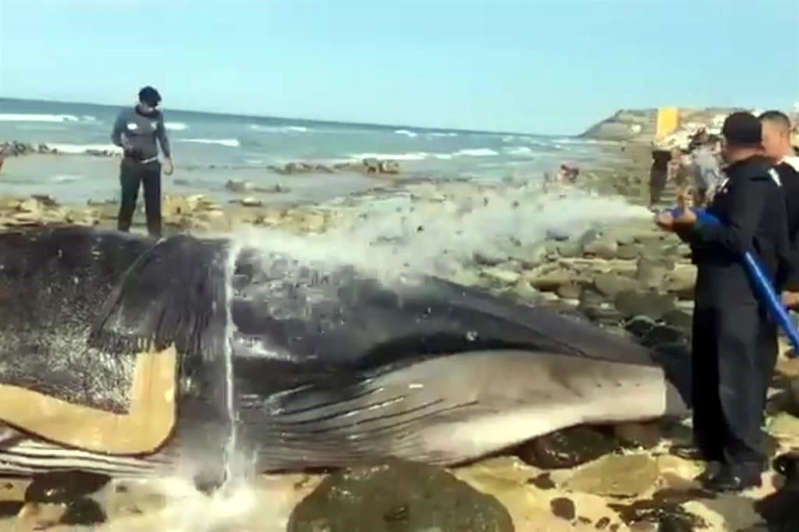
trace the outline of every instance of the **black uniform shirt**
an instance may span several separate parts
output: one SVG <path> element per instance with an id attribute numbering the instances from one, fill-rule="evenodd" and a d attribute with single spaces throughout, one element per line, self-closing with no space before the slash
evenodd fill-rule
<path id="1" fill-rule="evenodd" d="M 741 259 L 742 253 L 754 250 L 778 291 L 787 283 L 793 283 L 799 272 L 790 251 L 787 216 L 784 196 L 779 176 L 767 159 L 758 155 L 732 164 L 724 170 L 728 177 L 720 186 L 706 210 L 722 221 L 721 225 L 704 224 L 699 222 L 689 231 L 681 232 L 680 236 L 691 245 L 693 261 L 699 267 L 695 295 L 696 306 L 712 306 L 755 302 L 756 300 Z"/>

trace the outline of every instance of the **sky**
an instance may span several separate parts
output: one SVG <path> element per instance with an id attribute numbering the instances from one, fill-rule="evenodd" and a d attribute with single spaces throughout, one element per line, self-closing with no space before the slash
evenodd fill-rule
<path id="1" fill-rule="evenodd" d="M 550 134 L 577 134 L 621 108 L 728 106 L 790 109 L 799 99 L 799 0 L 539 0 L 392 0 L 48 0 L 0 0 L 0 96 L 120 105 L 134 101 L 139 87 L 151 83 L 162 93 L 164 108 L 367 123 Z"/>

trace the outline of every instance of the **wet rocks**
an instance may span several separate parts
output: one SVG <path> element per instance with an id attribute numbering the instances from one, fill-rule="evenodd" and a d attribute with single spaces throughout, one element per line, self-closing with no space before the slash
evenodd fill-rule
<path id="1" fill-rule="evenodd" d="M 110 477 L 81 471 L 66 471 L 38 474 L 34 475 L 31 483 L 25 491 L 25 502 L 64 503 L 76 500 L 81 497 L 96 492 L 110 481 Z"/>
<path id="2" fill-rule="evenodd" d="M 689 490 L 685 491 L 671 490 L 661 490 L 653 495 L 651 499 L 646 499 L 635 501 L 630 504 L 609 504 L 611 508 L 617 511 L 624 522 L 630 526 L 647 523 L 655 526 L 654 530 L 658 531 L 679 532 L 691 532 L 698 529 L 706 528 L 708 524 L 701 518 L 686 511 L 681 505 L 686 502 L 698 499 L 714 499 L 714 494 L 700 490 Z"/>
<path id="3" fill-rule="evenodd" d="M 642 287 L 649 289 L 657 289 L 663 284 L 664 278 L 674 265 L 661 260 L 656 260 L 640 257 L 637 262 L 636 278 Z"/>
<path id="4" fill-rule="evenodd" d="M 105 522 L 107 518 L 105 513 L 96 501 L 90 498 L 81 498 L 68 504 L 67 509 L 61 517 L 58 523 L 69 525 L 83 525 L 87 526 Z"/>
<path id="5" fill-rule="evenodd" d="M 550 500 L 550 506 L 551 510 L 554 515 L 563 519 L 570 521 L 574 519 L 576 515 L 576 510 L 574 502 L 570 499 L 565 497 L 561 497 Z"/>
<path id="6" fill-rule="evenodd" d="M 595 289 L 604 296 L 610 298 L 614 298 L 621 292 L 637 290 L 639 284 L 636 280 L 611 272 L 606 273 L 601 273 L 595 276 L 593 282 Z"/>
<path id="7" fill-rule="evenodd" d="M 649 292 L 643 293 L 628 290 L 618 293 L 615 299 L 615 306 L 624 317 L 645 316 L 655 319 L 659 319 L 665 314 L 675 308 L 673 296 Z"/>
<path id="8" fill-rule="evenodd" d="M 25 503 L 24 501 L 0 501 L 0 520 L 11 517 L 17 516 Z"/>
<path id="9" fill-rule="evenodd" d="M 653 458 L 644 454 L 635 455 L 606 455 L 593 462 L 585 465 L 566 481 L 565 486 L 569 489 L 605 496 L 618 496 L 629 497 L 637 495 L 646 491 L 654 484 L 658 476 L 658 469 L 657 464 Z"/>
<path id="10" fill-rule="evenodd" d="M 604 455 L 615 452 L 619 449 L 619 445 L 614 439 L 599 431 L 588 427 L 576 426 L 542 436 L 524 444 L 516 449 L 516 455 L 525 462 L 536 467 L 544 469 L 555 469 L 568 468 L 583 464 Z"/>
<path id="11" fill-rule="evenodd" d="M 625 447 L 640 447 L 645 449 L 649 449 L 657 446 L 663 436 L 658 422 L 650 423 L 626 423 L 613 426 L 613 433 L 616 439 Z"/>
<path id="12" fill-rule="evenodd" d="M 292 511 L 287 528 L 288 532 L 315 532 L 323 530 L 331 532 L 364 532 L 437 530 L 443 532 L 468 530 L 475 532 L 512 532 L 514 528 L 509 512 L 492 496 L 481 493 L 441 468 L 402 461 L 393 461 L 380 465 L 358 467 L 334 473 L 327 478 Z"/>

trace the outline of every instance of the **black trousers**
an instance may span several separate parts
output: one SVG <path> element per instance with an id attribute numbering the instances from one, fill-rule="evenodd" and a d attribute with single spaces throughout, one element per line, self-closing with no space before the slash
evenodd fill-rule
<path id="1" fill-rule="evenodd" d="M 695 443 L 706 459 L 759 469 L 764 460 L 762 427 L 767 392 L 778 354 L 776 326 L 766 318 L 765 311 L 753 302 L 743 302 L 725 306 L 697 307 L 693 315 L 692 360 L 693 427 Z"/>
<path id="2" fill-rule="evenodd" d="M 130 228 L 137 201 L 139 186 L 142 185 L 144 196 L 148 233 L 160 238 L 162 229 L 161 202 L 161 164 L 157 161 L 142 164 L 126 157 L 122 160 L 120 168 L 121 202 L 118 217 L 118 230 L 127 232 Z"/>
<path id="3" fill-rule="evenodd" d="M 650 188 L 650 205 L 656 204 L 660 199 L 660 197 L 665 187 L 668 175 L 667 169 L 654 166 L 650 170 L 650 180 L 649 184 Z"/>

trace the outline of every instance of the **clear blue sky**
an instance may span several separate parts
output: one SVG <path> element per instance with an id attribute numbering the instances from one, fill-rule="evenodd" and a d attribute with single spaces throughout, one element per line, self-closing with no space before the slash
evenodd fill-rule
<path id="1" fill-rule="evenodd" d="M 119 104 L 133 101 L 138 87 L 148 83 L 158 87 L 168 108 L 393 124 L 563 134 L 577 133 L 618 109 L 665 105 L 787 107 L 799 99 L 799 0 L 549 0 L 545 1 L 335 0 L 0 0 L 0 96 Z"/>

